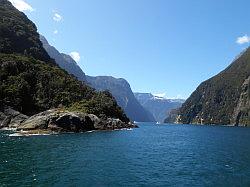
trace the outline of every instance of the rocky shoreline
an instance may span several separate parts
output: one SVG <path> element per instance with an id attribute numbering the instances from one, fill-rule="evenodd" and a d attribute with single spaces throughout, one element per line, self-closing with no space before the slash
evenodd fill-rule
<path id="1" fill-rule="evenodd" d="M 105 116 L 97 117 L 96 115 L 79 112 L 73 112 L 62 109 L 53 109 L 42 112 L 37 114 L 30 117 L 22 114 L 21 113 L 10 108 L 5 108 L 0 114 L 0 129 L 11 129 L 18 133 L 25 135 L 26 134 L 32 135 L 43 134 L 73 133 L 86 132 L 96 130 L 113 130 L 131 128 L 136 128 L 137 126 L 131 122 L 127 123 L 124 122 L 119 119 L 110 118 Z"/>

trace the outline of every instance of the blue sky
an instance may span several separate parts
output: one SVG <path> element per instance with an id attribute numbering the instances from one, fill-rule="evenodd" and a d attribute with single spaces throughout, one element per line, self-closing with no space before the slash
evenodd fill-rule
<path id="1" fill-rule="evenodd" d="M 177 97 L 187 98 L 201 82 L 216 74 L 228 66 L 232 61 L 250 43 L 250 24 L 248 24 L 250 1 L 246 0 L 136 0 L 47 0 L 40 1 L 36 0 L 25 0 L 26 4 L 21 0 L 11 0 L 19 6 L 38 27 L 38 31 L 46 37 L 50 43 L 60 51 L 65 53 L 78 52 L 74 53 L 76 59 L 79 52 L 80 57 L 79 64 L 87 75 L 108 75 L 125 78 L 130 84 L 133 91 L 138 92 L 148 92 L 161 94 L 165 93 L 166 97 L 173 98 Z"/>

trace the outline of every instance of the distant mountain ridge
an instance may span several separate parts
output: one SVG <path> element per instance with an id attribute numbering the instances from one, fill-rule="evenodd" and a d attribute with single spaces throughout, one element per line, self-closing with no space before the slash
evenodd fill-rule
<path id="1" fill-rule="evenodd" d="M 154 118 L 159 122 L 164 122 L 164 121 L 169 115 L 171 110 L 179 108 L 184 102 L 186 100 L 180 99 L 167 99 L 163 97 L 155 96 L 153 94 L 149 93 L 134 93 L 134 94 L 136 98 L 144 108 L 148 110 L 149 112 L 153 114 Z"/>
<path id="2" fill-rule="evenodd" d="M 78 78 L 78 80 L 85 81 L 86 81 L 86 77 L 84 72 L 82 70 L 73 59 L 69 55 L 62 53 L 59 52 L 55 47 L 51 46 L 47 40 L 44 36 L 40 35 L 40 39 L 43 45 L 43 46 L 51 58 L 55 59 L 56 63 L 63 69 L 67 71 L 69 74 L 73 74 L 74 76 Z"/>
<path id="3" fill-rule="evenodd" d="M 215 76 L 200 84 L 196 90 L 192 94 L 182 106 L 179 111 L 175 120 L 179 123 L 183 123 L 190 124 L 188 123 L 203 124 L 220 124 L 229 125 L 227 124 L 235 125 L 250 126 L 250 47 L 240 55 L 224 70 Z"/>
<path id="4" fill-rule="evenodd" d="M 87 76 L 84 73 L 75 61 L 68 55 L 61 53 L 54 47 L 49 44 L 45 37 L 41 36 L 41 40 L 46 50 L 51 58 L 55 59 L 56 63 L 70 74 L 72 74 L 80 80 L 84 81 L 92 87 L 99 91 L 103 91 L 108 90 L 113 95 L 117 102 L 120 107 L 122 107 L 126 114 L 132 121 L 149 122 L 154 122 L 155 120 L 152 114 L 143 108 L 140 103 L 136 100 L 128 82 L 124 79 L 119 79 L 109 76 L 99 76 L 95 77 Z"/>
<path id="5" fill-rule="evenodd" d="M 87 82 L 89 82 L 95 89 L 100 90 L 109 90 L 116 99 L 120 107 L 121 106 L 125 111 L 125 112 L 129 117 L 131 119 L 135 121 L 144 122 L 155 122 L 155 118 L 153 116 L 149 111 L 145 110 L 137 100 L 134 95 L 132 91 L 128 82 L 124 79 L 119 79 L 109 76 L 101 76 L 93 77 L 87 76 Z"/>

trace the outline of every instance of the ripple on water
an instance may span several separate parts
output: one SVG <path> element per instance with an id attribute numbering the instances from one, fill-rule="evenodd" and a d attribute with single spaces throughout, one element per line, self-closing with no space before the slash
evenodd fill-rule
<path id="1" fill-rule="evenodd" d="M 114 131 L 73 134 L 65 134 L 50 136 L 26 136 L 22 137 L 9 136 L 10 132 L 0 132 L 0 184 L 4 186 L 6 185 L 17 186 L 142 186 L 146 185 L 151 186 L 163 186 L 168 185 L 183 186 L 187 185 L 192 186 L 248 186 L 250 183 L 249 174 L 250 176 L 250 147 L 249 142 L 244 140 L 250 139 L 250 129 L 246 128 L 237 128 L 197 126 L 188 126 L 170 125 L 162 126 L 150 124 L 140 124 L 140 129 Z"/>

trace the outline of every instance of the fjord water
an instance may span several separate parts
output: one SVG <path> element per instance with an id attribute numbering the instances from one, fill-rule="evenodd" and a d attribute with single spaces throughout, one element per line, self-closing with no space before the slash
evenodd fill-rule
<path id="1" fill-rule="evenodd" d="M 68 134 L 44 136 L 16 137 L 12 137 L 8 136 L 9 132 L 0 132 L 0 186 L 28 186 L 32 185 L 37 186 L 155 186 L 168 185 L 181 186 L 185 185 L 200 186 L 250 186 L 250 129 L 238 127 L 210 126 L 176 125 L 157 125 L 149 123 L 141 123 L 138 129 L 107 132 L 97 132 L 78 134 Z"/>

